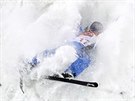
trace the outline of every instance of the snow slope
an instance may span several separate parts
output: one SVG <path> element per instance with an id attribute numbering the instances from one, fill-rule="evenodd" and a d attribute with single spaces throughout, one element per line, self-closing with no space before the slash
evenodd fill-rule
<path id="1" fill-rule="evenodd" d="M 111 0 L 67 0 L 41 0 L 37 1 L 33 0 L 1 0 L 0 3 L 1 31 L 0 37 L 1 39 L 0 45 L 1 45 L 1 55 L 0 63 L 1 61 L 0 72 L 0 82 L 2 85 L 0 88 L 0 97 L 2 101 L 118 101 L 134 101 L 135 97 L 134 84 L 135 86 L 134 63 L 134 12 L 135 6 L 133 0 L 117 0 L 119 1 Z M 97 46 L 95 58 L 95 63 L 82 73 L 77 79 L 93 81 L 99 82 L 99 87 L 95 89 L 91 88 L 47 81 L 34 82 L 31 86 L 25 88 L 25 94 L 22 93 L 19 87 L 19 79 L 18 66 L 21 60 L 25 58 L 31 59 L 36 53 L 38 53 L 47 48 L 53 48 L 63 44 L 64 41 L 72 38 L 78 33 L 77 25 L 81 23 L 83 27 L 95 20 L 102 22 L 105 27 L 105 30 L 98 41 Z M 65 56 L 69 51 L 61 51 L 61 48 L 56 56 L 52 58 L 47 60 L 45 64 L 49 64 L 45 67 L 52 70 L 55 69 L 57 70 L 58 66 L 63 66 L 67 63 L 71 62 L 70 60 L 74 59 L 71 54 L 69 61 Z M 39 75 L 41 75 L 45 72 L 39 72 Z M 73 54 L 74 54 L 74 50 L 71 49 Z M 70 46 L 65 48 L 70 49 Z"/>

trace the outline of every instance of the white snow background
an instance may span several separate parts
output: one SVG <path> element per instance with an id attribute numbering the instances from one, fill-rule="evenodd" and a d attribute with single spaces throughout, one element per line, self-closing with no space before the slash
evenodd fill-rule
<path id="1" fill-rule="evenodd" d="M 135 91 L 134 84 L 135 86 L 134 63 L 134 33 L 134 14 L 135 10 L 134 0 L 0 0 L 0 44 L 1 48 L 0 61 L 0 84 L 1 82 L 0 91 L 0 101 L 135 101 Z M 19 61 L 23 58 L 32 58 L 36 54 L 44 50 L 44 49 L 53 48 L 63 44 L 64 41 L 72 38 L 76 35 L 78 31 L 77 27 L 80 22 L 84 28 L 88 24 L 94 21 L 99 21 L 103 23 L 105 30 L 98 40 L 97 47 L 95 63 L 84 71 L 77 79 L 84 80 L 92 81 L 96 81 L 100 84 L 98 88 L 91 88 L 80 86 L 67 84 L 58 82 L 46 81 L 47 80 L 36 82 L 30 87 L 25 87 L 25 94 L 22 93 L 19 87 L 19 74 L 18 69 Z M 63 52 L 63 49 L 59 50 L 57 55 L 54 58 L 47 60 L 46 64 L 42 65 L 42 70 L 44 66 L 52 71 L 57 69 L 59 67 L 66 65 L 66 63 L 74 61 L 74 57 L 69 54 L 70 47 L 66 47 L 66 48 Z M 39 71 L 39 75 L 42 75 L 44 72 Z M 72 48 L 70 53 L 75 53 Z"/>

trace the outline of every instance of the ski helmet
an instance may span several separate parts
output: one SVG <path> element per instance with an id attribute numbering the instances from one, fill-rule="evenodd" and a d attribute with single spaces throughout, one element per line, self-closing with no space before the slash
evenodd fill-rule
<path id="1" fill-rule="evenodd" d="M 92 23 L 89 28 L 92 32 L 97 33 L 102 33 L 103 31 L 103 25 L 99 22 L 96 21 Z"/>

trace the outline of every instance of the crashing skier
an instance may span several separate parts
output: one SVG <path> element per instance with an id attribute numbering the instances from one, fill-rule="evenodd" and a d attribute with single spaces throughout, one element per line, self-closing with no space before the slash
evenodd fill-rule
<path id="1" fill-rule="evenodd" d="M 97 36 L 103 32 L 103 25 L 99 22 L 96 21 L 91 24 L 91 25 L 86 27 L 84 31 L 78 35 L 74 39 L 64 45 L 69 45 L 75 49 L 77 55 L 77 59 L 68 67 L 60 74 L 53 74 L 58 76 L 59 76 L 59 75 L 64 78 L 72 78 L 76 77 L 81 73 L 90 65 L 91 61 L 91 59 L 89 55 L 88 50 L 90 50 L 95 46 L 96 40 L 99 37 Z M 26 63 L 26 70 L 28 66 L 29 68 L 30 66 L 30 70 L 31 70 L 36 67 L 42 62 L 43 58 L 44 58 L 54 55 L 56 51 L 59 48 L 53 48 L 55 49 L 46 50 L 41 53 L 36 55 L 31 61 Z M 42 61 L 41 59 L 42 57 Z"/>

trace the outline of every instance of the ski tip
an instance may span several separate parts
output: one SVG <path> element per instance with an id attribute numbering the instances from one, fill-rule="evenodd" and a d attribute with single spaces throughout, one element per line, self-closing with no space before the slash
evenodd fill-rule
<path id="1" fill-rule="evenodd" d="M 98 87 L 98 83 L 94 82 L 92 83 L 88 83 L 87 86 L 90 87 Z"/>

